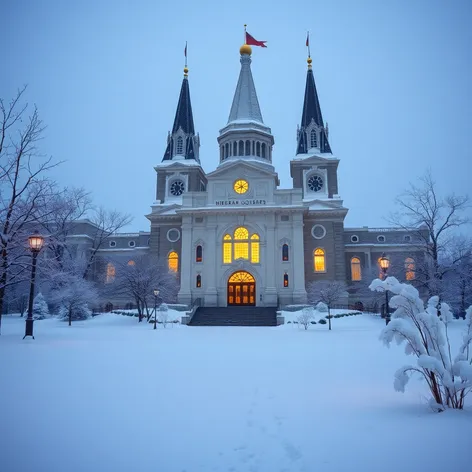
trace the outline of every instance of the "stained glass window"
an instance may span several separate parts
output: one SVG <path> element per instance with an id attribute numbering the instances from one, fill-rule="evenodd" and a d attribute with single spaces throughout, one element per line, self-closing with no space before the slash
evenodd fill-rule
<path id="1" fill-rule="evenodd" d="M 228 264 L 234 260 L 241 259 L 250 260 L 251 263 L 258 264 L 260 261 L 260 239 L 259 235 L 255 233 L 250 236 L 248 230 L 244 227 L 238 227 L 234 232 L 232 237 L 227 233 L 223 238 L 223 263 Z"/>
<path id="2" fill-rule="evenodd" d="M 289 280 L 288 275 L 286 272 L 284 275 L 283 281 L 283 285 L 284 287 L 288 287 L 289 285 Z"/>
<path id="3" fill-rule="evenodd" d="M 224 240 L 223 245 L 223 261 L 225 264 L 233 262 L 232 261 L 232 249 L 231 236 L 228 234 L 226 234 L 223 239 Z"/>
<path id="4" fill-rule="evenodd" d="M 196 287 L 199 288 L 201 287 L 201 276 L 199 273 L 196 277 Z"/>
<path id="5" fill-rule="evenodd" d="M 230 277 L 229 282 L 255 282 L 255 280 L 253 276 L 249 273 L 244 271 L 240 271 L 235 273 Z"/>
<path id="6" fill-rule="evenodd" d="M 256 233 L 251 236 L 251 263 L 259 263 L 259 237 Z"/>
<path id="7" fill-rule="evenodd" d="M 325 260 L 325 253 L 323 249 L 319 248 L 316 248 L 314 252 L 314 271 L 317 272 L 324 272 L 326 271 Z"/>
<path id="8" fill-rule="evenodd" d="M 199 244 L 196 248 L 196 262 L 202 262 L 202 246 L 200 245 Z"/>
<path id="9" fill-rule="evenodd" d="M 351 260 L 351 280 L 354 281 L 359 281 L 362 279 L 361 268 L 361 263 L 359 258 L 355 257 L 354 256 Z"/>
<path id="10" fill-rule="evenodd" d="M 289 255 L 288 248 L 289 250 L 288 244 L 284 244 L 282 247 L 282 261 L 288 261 L 289 259 Z"/>
<path id="11" fill-rule="evenodd" d="M 168 267 L 169 271 L 173 272 L 177 272 L 178 270 L 178 256 L 177 252 L 173 251 L 169 253 L 168 258 Z"/>

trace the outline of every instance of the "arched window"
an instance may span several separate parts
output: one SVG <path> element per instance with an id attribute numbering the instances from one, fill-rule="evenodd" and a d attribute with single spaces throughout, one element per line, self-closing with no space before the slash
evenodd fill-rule
<path id="1" fill-rule="evenodd" d="M 177 252 L 173 251 L 169 253 L 168 258 L 168 268 L 170 272 L 176 272 L 178 271 L 178 267 L 179 257 Z"/>
<path id="2" fill-rule="evenodd" d="M 196 262 L 202 262 L 202 246 L 200 245 L 199 244 L 196 248 Z"/>
<path id="3" fill-rule="evenodd" d="M 106 283 L 112 283 L 115 279 L 116 271 L 115 267 L 112 263 L 108 263 L 107 265 L 106 274 Z"/>
<path id="4" fill-rule="evenodd" d="M 314 252 L 314 271 L 317 272 L 325 272 L 326 270 L 325 257 L 325 251 L 320 248 L 316 248 Z"/>
<path id="5" fill-rule="evenodd" d="M 285 273 L 283 279 L 283 285 L 284 287 L 288 287 L 289 285 L 289 278 L 287 273 Z"/>
<path id="6" fill-rule="evenodd" d="M 199 273 L 196 277 L 196 287 L 199 288 L 201 287 L 201 276 Z"/>
<path id="7" fill-rule="evenodd" d="M 311 148 L 316 148 L 317 146 L 317 134 L 316 130 L 312 129 L 310 135 L 310 140 Z"/>
<path id="8" fill-rule="evenodd" d="M 362 279 L 361 268 L 361 263 L 359 258 L 354 256 L 351 260 L 351 280 L 354 281 L 359 281 Z"/>
<path id="9" fill-rule="evenodd" d="M 259 237 L 256 233 L 251 236 L 251 263 L 259 263 Z"/>
<path id="10" fill-rule="evenodd" d="M 261 153 L 260 144 L 259 140 L 256 144 L 256 156 L 260 157 L 260 151 Z"/>
<path id="11" fill-rule="evenodd" d="M 183 139 L 180 135 L 177 139 L 176 154 L 178 155 L 182 155 L 183 153 Z"/>
<path id="12" fill-rule="evenodd" d="M 410 281 L 415 279 L 415 260 L 409 257 L 405 259 L 405 269 L 406 281 Z"/>
<path id="13" fill-rule="evenodd" d="M 239 141 L 239 151 L 238 155 L 240 156 L 244 156 L 244 143 L 241 139 L 241 141 Z"/>
<path id="14" fill-rule="evenodd" d="M 233 156 L 237 156 L 238 155 L 237 148 L 238 146 L 236 140 L 233 144 Z"/>
<path id="15" fill-rule="evenodd" d="M 260 262 L 260 239 L 259 235 L 255 233 L 250 235 L 248 230 L 244 227 L 237 227 L 234 232 L 232 237 L 230 234 L 225 234 L 223 238 L 223 263 L 228 264 L 234 260 L 241 259 L 249 260 L 253 263 L 256 264 Z"/>
<path id="16" fill-rule="evenodd" d="M 227 142 L 225 145 L 225 158 L 228 158 L 229 156 L 229 145 Z"/>
<path id="17" fill-rule="evenodd" d="M 245 155 L 247 156 L 251 155 L 251 143 L 248 139 L 245 144 Z"/>
<path id="18" fill-rule="evenodd" d="M 135 266 L 135 261 L 131 260 L 129 260 L 127 264 L 129 266 Z"/>
<path id="19" fill-rule="evenodd" d="M 282 249 L 282 261 L 289 261 L 289 249 L 288 244 L 283 244 Z"/>
<path id="20" fill-rule="evenodd" d="M 267 144 L 263 143 L 261 145 L 261 156 L 262 158 L 266 158 L 266 145 Z"/>

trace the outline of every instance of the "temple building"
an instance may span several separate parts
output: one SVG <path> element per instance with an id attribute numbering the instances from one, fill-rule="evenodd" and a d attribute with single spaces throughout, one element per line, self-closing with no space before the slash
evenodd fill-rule
<path id="1" fill-rule="evenodd" d="M 379 273 L 378 261 L 383 253 L 396 260 L 400 278 L 414 280 L 417 254 L 412 253 L 411 235 L 407 231 L 393 228 L 344 228 L 344 220 L 348 212 L 341 197 L 338 182 L 339 159 L 332 150 L 327 127 L 323 119 L 310 56 L 307 61 L 306 81 L 301 118 L 297 131 L 294 154 L 290 161 L 291 188 L 279 188 L 279 177 L 273 165 L 274 137 L 270 127 L 264 122 L 251 69 L 251 47 L 245 43 L 240 49 L 240 73 L 227 121 L 217 135 L 219 158 L 218 167 L 209 173 L 204 171 L 205 156 L 200 156 L 200 141 L 195 127 L 190 95 L 188 71 L 186 66 L 172 129 L 168 136 L 162 161 L 156 165 L 156 197 L 150 213 L 146 215 L 150 222 L 150 233 L 119 234 L 109 237 L 108 247 L 99 250 L 101 257 L 110 261 L 105 268 L 111 284 L 115 270 L 113 260 L 133 259 L 136 254 L 147 254 L 166 261 L 169 271 L 175 272 L 180 284 L 178 303 L 190 305 L 197 299 L 206 307 L 224 307 L 234 305 L 269 307 L 306 303 L 307 288 L 312 281 L 332 280 L 345 281 L 350 288 L 346 295 L 346 303 L 357 303 L 360 296 L 355 286 Z"/>

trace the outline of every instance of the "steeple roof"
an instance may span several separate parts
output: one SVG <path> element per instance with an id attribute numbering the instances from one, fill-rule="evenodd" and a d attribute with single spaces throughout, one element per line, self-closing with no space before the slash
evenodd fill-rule
<path id="1" fill-rule="evenodd" d="M 241 69 L 228 121 L 228 124 L 232 122 L 251 121 L 255 121 L 263 124 L 262 116 L 250 67 L 251 62 L 251 58 L 249 54 L 241 54 L 240 63 L 241 61 Z"/>
<path id="2" fill-rule="evenodd" d="M 308 67 L 302 115 L 301 124 L 298 135 L 297 154 L 307 153 L 311 146 L 308 142 L 307 130 L 314 125 L 319 131 L 319 142 L 316 143 L 320 153 L 331 153 L 331 149 L 329 143 L 327 130 L 324 125 L 321 109 L 319 101 L 313 72 L 311 64 L 312 60 L 308 57 Z"/>
<path id="3" fill-rule="evenodd" d="M 187 134 L 195 134 L 192 110 L 190 96 L 189 86 L 187 74 L 186 73 L 183 79 L 178 103 L 172 131 L 174 134 L 180 127 Z"/>
<path id="4" fill-rule="evenodd" d="M 199 138 L 195 134 L 194 124 L 190 96 L 188 77 L 188 70 L 186 66 L 184 69 L 184 76 L 182 84 L 178 103 L 171 134 L 169 132 L 167 147 L 162 161 L 177 159 L 194 159 L 199 163 Z"/>

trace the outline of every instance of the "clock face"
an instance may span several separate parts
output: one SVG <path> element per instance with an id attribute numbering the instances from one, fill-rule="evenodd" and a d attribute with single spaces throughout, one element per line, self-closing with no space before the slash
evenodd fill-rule
<path id="1" fill-rule="evenodd" d="M 316 175 L 314 175 L 308 178 L 308 185 L 309 189 L 315 192 L 317 192 L 321 190 L 323 186 L 323 180 L 320 176 Z"/>
<path id="2" fill-rule="evenodd" d="M 247 192 L 249 187 L 249 185 L 247 181 L 242 179 L 240 179 L 235 182 L 233 187 L 235 192 L 239 194 L 243 194 Z"/>
<path id="3" fill-rule="evenodd" d="M 180 196 L 183 192 L 185 188 L 184 182 L 181 180 L 176 180 L 171 184 L 170 189 L 170 191 L 172 195 L 176 196 Z"/>

